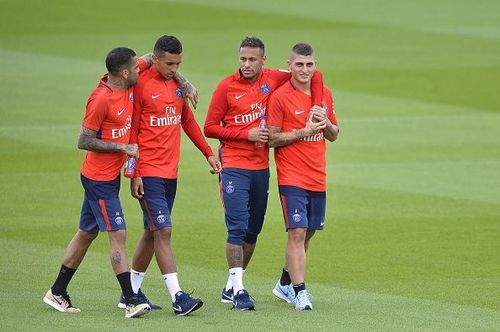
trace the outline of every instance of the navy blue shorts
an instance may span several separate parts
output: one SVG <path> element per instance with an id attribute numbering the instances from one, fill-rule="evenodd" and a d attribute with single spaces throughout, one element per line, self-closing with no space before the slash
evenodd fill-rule
<path id="1" fill-rule="evenodd" d="M 326 192 L 318 192 L 306 190 L 298 187 L 285 185 L 283 186 L 279 186 L 279 191 L 286 229 L 303 228 L 311 230 L 322 230 L 325 222 L 326 200 Z"/>
<path id="2" fill-rule="evenodd" d="M 144 194 L 140 202 L 143 213 L 144 229 L 152 231 L 172 226 L 171 214 L 175 198 L 177 186 L 177 179 L 169 179 L 157 177 L 142 177 L 144 192 Z"/>
<path id="3" fill-rule="evenodd" d="M 242 242 L 255 243 L 257 235 L 261 232 L 267 207 L 269 183 L 269 169 L 257 170 L 249 170 L 234 168 L 224 168 L 221 173 L 220 178 L 220 190 L 225 212 L 225 221 L 228 232 L 228 242 L 234 244 L 241 244 Z M 243 239 L 235 239 L 231 234 L 233 231 L 245 234 Z"/>
<path id="4" fill-rule="evenodd" d="M 108 231 L 113 231 L 126 229 L 126 225 L 119 197 L 120 183 L 120 176 L 111 181 L 95 181 L 87 178 L 81 174 L 81 181 L 85 191 L 84 199 L 81 210 L 79 228 L 84 231 L 95 231 L 99 229 L 101 232 Z"/>

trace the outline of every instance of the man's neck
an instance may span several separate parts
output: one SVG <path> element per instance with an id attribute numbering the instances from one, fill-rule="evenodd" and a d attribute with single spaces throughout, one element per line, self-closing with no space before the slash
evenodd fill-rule
<path id="1" fill-rule="evenodd" d="M 292 85 L 297 89 L 308 95 L 311 95 L 311 83 L 309 79 L 309 81 L 305 83 L 299 82 L 292 77 L 291 80 Z"/>
<path id="2" fill-rule="evenodd" d="M 113 76 L 114 75 L 109 75 L 108 78 L 107 85 L 113 90 L 122 91 L 126 91 L 128 87 L 128 86 L 125 81 L 121 78 Z"/>
<path id="3" fill-rule="evenodd" d="M 240 70 L 240 76 L 244 78 L 246 80 L 252 85 L 257 81 L 261 73 L 262 72 L 260 72 L 253 77 L 251 78 L 247 78 L 243 77 Z"/>

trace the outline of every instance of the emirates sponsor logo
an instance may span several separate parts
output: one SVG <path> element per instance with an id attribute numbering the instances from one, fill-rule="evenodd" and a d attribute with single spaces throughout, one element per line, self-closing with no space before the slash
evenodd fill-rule
<path id="1" fill-rule="evenodd" d="M 181 115 L 176 115 L 172 116 L 168 116 L 162 117 L 150 116 L 150 127 L 161 127 L 168 126 L 177 125 L 181 123 Z"/>
<path id="2" fill-rule="evenodd" d="M 267 108 L 260 103 L 255 103 L 250 106 L 250 113 L 236 115 L 234 118 L 234 122 L 237 124 L 244 124 L 253 122 L 261 119 L 262 115 L 264 115 Z"/>
<path id="3" fill-rule="evenodd" d="M 324 140 L 324 135 L 322 131 L 318 133 L 317 134 L 305 137 L 301 139 L 302 141 L 309 142 L 316 142 Z"/>
<path id="4" fill-rule="evenodd" d="M 117 139 L 126 136 L 131 127 L 131 118 L 133 118 L 129 115 L 126 119 L 125 121 L 125 125 L 122 128 L 114 129 L 111 130 L 111 135 L 112 139 Z"/>
<path id="5" fill-rule="evenodd" d="M 166 106 L 165 109 L 165 116 L 159 117 L 151 115 L 150 118 L 150 122 L 149 120 L 150 127 L 161 127 L 168 126 L 177 125 L 181 123 L 181 114 L 176 114 L 176 106 Z"/>

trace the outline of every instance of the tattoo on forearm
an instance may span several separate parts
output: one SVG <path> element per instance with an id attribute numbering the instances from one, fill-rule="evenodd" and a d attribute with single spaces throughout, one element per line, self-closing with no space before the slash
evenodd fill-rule
<path id="1" fill-rule="evenodd" d="M 272 134 L 272 146 L 278 147 L 290 144 L 303 138 L 307 136 L 304 129 L 299 129 L 301 130 L 294 130 L 296 131 L 282 133 L 280 132 L 276 132 Z"/>
<path id="2" fill-rule="evenodd" d="M 102 140 L 95 137 L 96 132 L 86 128 L 82 128 L 79 138 L 78 143 L 78 148 L 84 150 L 100 152 L 123 152 L 123 144 L 117 143 L 106 142 Z"/>
<path id="3" fill-rule="evenodd" d="M 192 93 L 193 89 L 192 85 L 189 82 L 186 78 L 177 71 L 174 77 L 177 82 L 183 87 L 185 93 L 188 94 Z"/>
<path id="4" fill-rule="evenodd" d="M 186 78 L 181 74 L 177 70 L 174 77 L 177 82 L 184 87 L 189 85 L 190 87 L 190 84 Z"/>

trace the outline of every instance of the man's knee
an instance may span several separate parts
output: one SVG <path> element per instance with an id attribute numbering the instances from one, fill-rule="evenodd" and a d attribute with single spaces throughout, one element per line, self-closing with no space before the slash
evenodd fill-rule
<path id="1" fill-rule="evenodd" d="M 108 233 L 110 240 L 112 246 L 118 245 L 119 246 L 123 246 L 125 245 L 126 237 L 126 231 L 124 230 L 118 230 L 116 231 L 112 231 L 108 232 Z"/>
<path id="2" fill-rule="evenodd" d="M 246 231 L 242 229 L 236 229 L 232 230 L 228 230 L 227 244 L 228 243 L 236 245 L 242 245 L 245 240 Z"/>
<path id="3" fill-rule="evenodd" d="M 304 242 L 306 237 L 306 229 L 304 228 L 296 228 L 292 229 L 288 229 L 288 235 L 289 241 L 296 242 L 294 243 Z"/>
<path id="4" fill-rule="evenodd" d="M 91 242 L 97 237 L 99 233 L 98 230 L 92 231 L 90 231 L 78 230 L 78 236 L 85 241 Z"/>
<path id="5" fill-rule="evenodd" d="M 154 237 L 163 240 L 165 240 L 169 241 L 171 237 L 172 229 L 171 227 L 166 227 L 157 230 L 151 233 L 154 233 Z"/>
<path id="6" fill-rule="evenodd" d="M 147 241 L 153 241 L 154 237 L 154 232 L 149 230 L 148 230 L 145 229 L 143 233 L 143 239 Z"/>
<path id="7" fill-rule="evenodd" d="M 258 236 L 258 234 L 248 233 L 248 231 L 245 235 L 244 240 L 245 243 L 252 244 L 256 244 Z"/>

